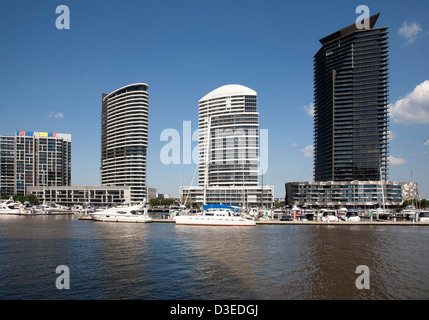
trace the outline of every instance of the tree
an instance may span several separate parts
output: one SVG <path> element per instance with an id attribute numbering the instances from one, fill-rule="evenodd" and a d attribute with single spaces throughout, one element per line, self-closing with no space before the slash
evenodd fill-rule
<path id="1" fill-rule="evenodd" d="M 27 200 L 30 204 L 35 205 L 39 204 L 39 202 L 37 196 L 33 194 L 30 194 L 26 196 L 27 198 L 26 202 Z"/>
<path id="2" fill-rule="evenodd" d="M 280 208 L 284 206 L 285 205 L 284 202 L 276 201 L 274 203 L 274 207 L 276 208 Z"/>
<path id="3" fill-rule="evenodd" d="M 32 194 L 28 194 L 30 195 L 22 196 L 15 195 L 12 197 L 14 200 L 15 201 L 20 202 L 23 204 L 26 202 L 28 202 L 33 205 L 35 205 L 39 204 L 39 202 L 36 195 Z"/>
<path id="4" fill-rule="evenodd" d="M 152 199 L 149 201 L 149 205 L 153 207 L 155 206 L 159 206 L 161 203 L 160 199 Z"/>
<path id="5" fill-rule="evenodd" d="M 428 207 L 429 204 L 427 200 L 425 199 L 420 200 L 414 199 L 412 200 L 405 200 L 402 205 L 403 207 L 410 206 L 415 206 L 419 208 L 424 208 Z"/>
<path id="6" fill-rule="evenodd" d="M 161 204 L 167 206 L 169 206 L 174 203 L 175 199 L 161 199 Z"/>

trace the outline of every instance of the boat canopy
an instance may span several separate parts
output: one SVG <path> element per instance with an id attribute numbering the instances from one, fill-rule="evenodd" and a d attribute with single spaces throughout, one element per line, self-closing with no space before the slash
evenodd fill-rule
<path id="1" fill-rule="evenodd" d="M 203 209 L 205 210 L 210 209 L 227 209 L 233 211 L 240 211 L 240 207 L 231 205 L 213 204 L 206 204 L 208 205 L 203 205 Z"/>

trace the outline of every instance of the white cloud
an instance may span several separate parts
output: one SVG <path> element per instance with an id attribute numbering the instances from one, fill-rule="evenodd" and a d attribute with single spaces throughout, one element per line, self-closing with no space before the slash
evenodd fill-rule
<path id="1" fill-rule="evenodd" d="M 292 146 L 293 147 L 297 147 L 299 145 L 297 143 L 293 143 Z M 428 141 L 429 141 L 429 140 L 428 139 Z"/>
<path id="2" fill-rule="evenodd" d="M 393 156 L 389 156 L 388 159 L 389 163 L 391 166 L 402 165 L 406 163 L 406 160 L 402 158 L 397 158 Z"/>
<path id="3" fill-rule="evenodd" d="M 314 103 L 312 103 L 303 107 L 307 114 L 311 116 L 312 117 L 314 117 Z"/>
<path id="4" fill-rule="evenodd" d="M 408 43 L 413 43 L 418 37 L 421 33 L 422 29 L 419 23 L 414 22 L 410 24 L 409 25 L 407 21 L 404 21 L 402 25 L 398 31 L 399 35 L 406 39 Z"/>
<path id="5" fill-rule="evenodd" d="M 313 145 L 309 145 L 299 151 L 303 152 L 305 158 L 306 157 L 312 157 L 313 155 L 314 147 Z"/>
<path id="6" fill-rule="evenodd" d="M 429 138 L 424 144 L 424 146 L 429 146 Z"/>
<path id="7" fill-rule="evenodd" d="M 64 117 L 63 113 L 59 112 L 60 113 L 55 113 L 52 111 L 50 111 L 48 115 L 49 118 L 62 118 Z"/>
<path id="8" fill-rule="evenodd" d="M 393 140 L 396 136 L 396 135 L 393 131 L 389 130 L 388 131 L 387 137 L 389 141 Z"/>
<path id="9" fill-rule="evenodd" d="M 424 124 L 429 123 L 429 80 L 425 80 L 425 81 L 418 85 L 412 92 L 407 94 L 405 97 L 398 100 L 393 104 L 389 104 L 390 114 L 396 123 L 409 124 Z"/>

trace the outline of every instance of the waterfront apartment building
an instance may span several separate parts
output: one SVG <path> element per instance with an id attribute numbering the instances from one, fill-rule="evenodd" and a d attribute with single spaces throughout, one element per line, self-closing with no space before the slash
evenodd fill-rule
<path id="1" fill-rule="evenodd" d="M 40 202 L 52 202 L 67 206 L 79 205 L 104 206 L 127 204 L 131 203 L 131 186 L 50 186 L 46 187 L 42 186 L 31 186 L 26 188 L 26 194 L 34 194 Z M 148 200 L 156 197 L 156 188 L 148 188 L 147 189 Z"/>
<path id="2" fill-rule="evenodd" d="M 370 181 L 387 180 L 388 132 L 388 27 L 374 28 L 379 14 L 370 17 L 369 29 L 358 29 L 355 24 L 335 32 L 320 40 L 322 46 L 314 57 L 314 181 Z"/>
<path id="3" fill-rule="evenodd" d="M 117 205 L 125 203 L 130 203 L 130 187 L 108 186 L 70 186 L 66 187 L 52 186 L 46 187 L 34 186 L 32 187 L 27 187 L 27 194 L 34 194 L 40 202 L 52 202 L 66 206 L 81 205 L 89 204 L 95 206 L 103 206 L 115 204 Z"/>
<path id="4" fill-rule="evenodd" d="M 182 202 L 188 200 L 202 204 L 233 204 L 247 207 L 254 206 L 260 206 L 271 207 L 273 200 L 273 187 L 267 186 L 258 186 L 258 181 L 260 169 L 259 154 L 259 113 L 257 109 L 257 93 L 253 90 L 241 85 L 233 84 L 220 87 L 212 91 L 199 100 L 199 139 L 198 149 L 199 153 L 198 162 L 198 186 L 182 187 L 180 191 Z"/>
<path id="5" fill-rule="evenodd" d="M 12 195 L 26 195 L 26 188 L 32 186 L 70 186 L 71 182 L 71 135 L 62 133 L 39 132 L 27 131 L 17 131 L 14 136 L 0 136 L 0 190 L 1 194 Z"/>
<path id="6" fill-rule="evenodd" d="M 402 202 L 418 195 L 417 183 L 387 181 L 388 173 L 388 27 L 374 28 L 380 14 L 369 17 L 369 29 L 358 29 L 355 24 L 335 32 L 321 39 L 322 46 L 314 57 L 314 182 L 289 182 L 285 184 L 286 190 L 285 203 L 290 206 L 294 205 L 318 207 L 330 206 L 337 207 L 353 207 L 368 208 L 376 206 L 399 207 Z"/>
<path id="7" fill-rule="evenodd" d="M 285 204 L 289 206 L 295 205 L 316 208 L 324 208 L 329 207 L 338 208 L 343 207 L 365 209 L 377 207 L 396 208 L 400 207 L 405 200 L 410 200 L 418 197 L 417 183 L 407 182 L 364 181 L 315 181 L 311 182 L 290 182 L 285 184 L 286 192 Z"/>
<path id="8" fill-rule="evenodd" d="M 144 83 L 135 83 L 120 88 L 110 93 L 102 95 L 101 138 L 101 184 L 104 186 L 129 186 L 131 191 L 130 198 L 131 203 L 138 203 L 147 200 L 146 175 L 146 156 L 148 144 L 148 85 Z"/>

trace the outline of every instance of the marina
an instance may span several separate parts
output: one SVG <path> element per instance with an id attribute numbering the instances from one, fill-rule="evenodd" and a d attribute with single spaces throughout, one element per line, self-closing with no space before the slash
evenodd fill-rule
<path id="1" fill-rule="evenodd" d="M 100 208 L 76 206 L 68 207 L 50 203 L 28 207 L 11 199 L 1 201 L 0 208 L 0 215 L 44 216 L 57 215 L 71 215 L 80 220 L 111 222 L 147 223 L 151 222 L 160 223 L 174 223 L 179 225 L 226 226 L 286 225 L 371 225 L 424 226 L 429 225 L 429 211 L 425 209 L 418 210 L 407 207 L 402 210 L 394 212 L 378 209 L 363 211 L 341 208 L 337 210 L 331 209 L 314 210 L 295 207 L 287 210 L 283 209 L 269 210 L 257 209 L 246 211 L 237 206 L 223 205 L 209 205 L 204 207 L 206 210 L 192 212 L 184 206 L 179 209 L 165 208 L 159 209 L 140 204 L 132 205 L 124 205 Z"/>

